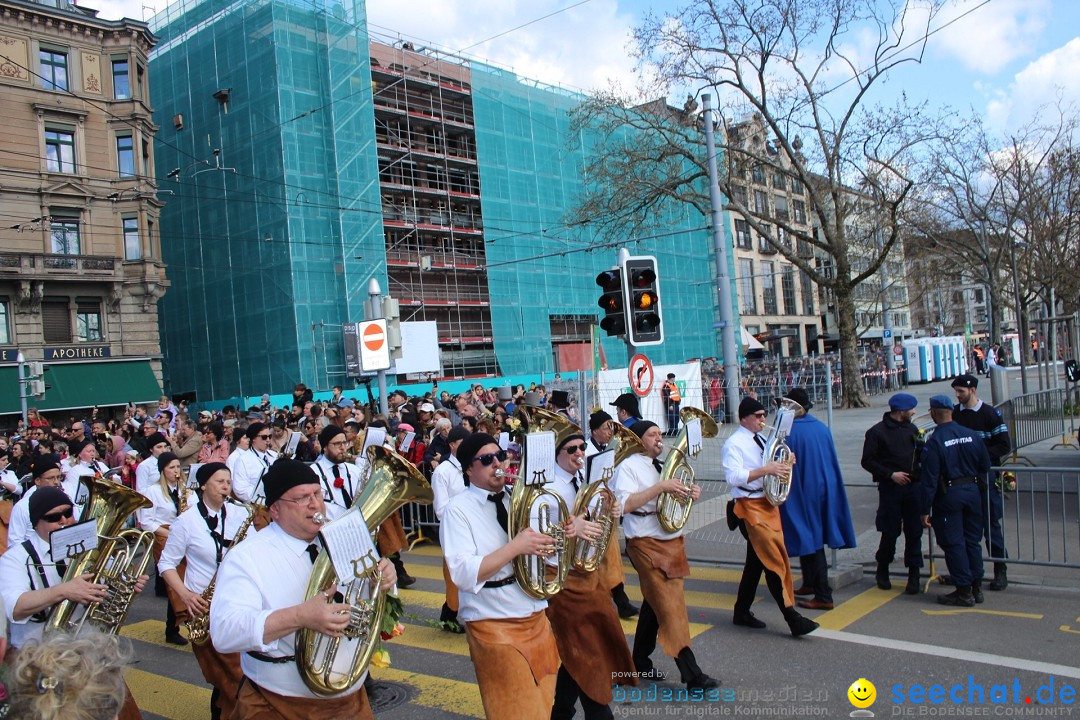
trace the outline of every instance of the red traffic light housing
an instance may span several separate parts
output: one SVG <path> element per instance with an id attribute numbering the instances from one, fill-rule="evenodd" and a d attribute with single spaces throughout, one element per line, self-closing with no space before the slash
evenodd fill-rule
<path id="1" fill-rule="evenodd" d="M 595 281 L 603 290 L 597 304 L 604 312 L 604 316 L 600 321 L 600 326 L 608 336 L 623 336 L 626 332 L 625 295 L 623 284 L 623 274 L 621 269 L 613 269 L 599 273 Z"/>
<path id="2" fill-rule="evenodd" d="M 622 265 L 626 288 L 625 303 L 627 307 L 626 324 L 629 342 L 635 346 L 662 344 L 664 337 L 656 259 L 652 256 L 630 256 Z"/>

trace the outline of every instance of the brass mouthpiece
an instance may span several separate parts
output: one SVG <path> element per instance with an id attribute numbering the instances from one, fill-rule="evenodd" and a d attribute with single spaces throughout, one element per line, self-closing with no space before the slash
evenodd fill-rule
<path id="1" fill-rule="evenodd" d="M 317 525 L 322 525 L 327 523 L 328 519 L 325 514 L 320 512 L 316 512 L 312 517 L 312 521 Z"/>

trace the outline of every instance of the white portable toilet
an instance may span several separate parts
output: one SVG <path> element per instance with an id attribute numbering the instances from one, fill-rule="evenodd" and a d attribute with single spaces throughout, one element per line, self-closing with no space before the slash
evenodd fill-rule
<path id="1" fill-rule="evenodd" d="M 919 338 L 903 340 L 904 357 L 907 373 L 908 383 L 930 382 L 930 369 L 929 356 L 927 352 L 928 347 L 925 339 Z"/>

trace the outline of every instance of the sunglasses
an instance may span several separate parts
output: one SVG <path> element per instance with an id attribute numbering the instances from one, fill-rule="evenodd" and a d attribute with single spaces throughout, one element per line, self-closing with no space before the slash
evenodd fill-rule
<path id="1" fill-rule="evenodd" d="M 259 434 L 256 438 L 261 439 L 267 440 L 271 438 L 271 434 Z"/>
<path id="2" fill-rule="evenodd" d="M 507 451 L 501 450 L 495 453 L 489 453 L 476 456 L 473 460 L 475 462 L 480 462 L 482 466 L 487 467 L 492 465 L 495 460 L 497 460 L 501 463 L 506 461 L 507 457 Z"/>
<path id="3" fill-rule="evenodd" d="M 73 517 L 73 507 L 68 507 L 66 510 L 42 515 L 41 519 L 51 523 L 57 523 L 64 519 Z"/>
<path id="4" fill-rule="evenodd" d="M 564 448 L 567 454 L 573 454 L 579 452 L 585 452 L 587 447 L 586 444 L 577 444 L 575 445 L 568 445 Z"/>

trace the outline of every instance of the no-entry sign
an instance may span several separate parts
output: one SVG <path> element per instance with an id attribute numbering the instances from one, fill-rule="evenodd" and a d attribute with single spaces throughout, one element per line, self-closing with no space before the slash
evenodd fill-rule
<path id="1" fill-rule="evenodd" d="M 654 372 L 652 364 L 646 356 L 642 354 L 636 354 L 630 361 L 628 369 L 630 386 L 635 395 L 639 397 L 646 397 L 651 390 L 654 380 Z"/>
<path id="2" fill-rule="evenodd" d="M 358 334 L 361 366 L 364 371 L 374 371 L 388 369 L 391 364 L 389 348 L 387 341 L 387 324 L 385 318 L 358 323 Z"/>

